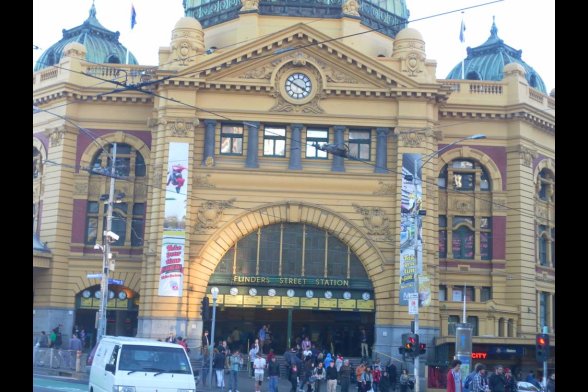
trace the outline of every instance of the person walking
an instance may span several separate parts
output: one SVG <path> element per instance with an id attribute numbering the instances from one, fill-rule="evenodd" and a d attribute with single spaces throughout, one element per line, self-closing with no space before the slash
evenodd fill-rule
<path id="1" fill-rule="evenodd" d="M 266 367 L 266 360 L 262 356 L 261 352 L 257 350 L 256 357 L 253 364 L 254 372 L 255 391 L 258 392 L 260 391 L 264 376 L 264 371 Z"/>
<path id="2" fill-rule="evenodd" d="M 341 392 L 349 392 L 349 388 L 351 380 L 352 371 L 349 360 L 345 359 L 338 373 L 339 379 L 339 383 L 341 386 Z"/>
<path id="3" fill-rule="evenodd" d="M 224 380 L 224 373 L 226 357 L 224 353 L 215 348 L 213 352 L 214 353 L 213 360 L 213 369 L 215 370 L 217 382 L 217 388 L 224 389 L 225 385 Z"/>
<path id="4" fill-rule="evenodd" d="M 278 392 L 278 385 L 280 373 L 280 369 L 279 364 L 275 355 L 271 357 L 267 366 L 268 371 L 269 385 L 269 392 Z"/>
<path id="5" fill-rule="evenodd" d="M 41 331 L 41 334 L 38 339 L 37 343 L 38 343 L 40 348 L 48 348 L 49 346 L 49 339 L 45 331 Z"/>
<path id="6" fill-rule="evenodd" d="M 507 381 L 504 375 L 503 365 L 498 365 L 495 367 L 495 371 L 488 379 L 488 385 L 491 392 L 505 392 L 506 390 Z"/>
<path id="7" fill-rule="evenodd" d="M 249 354 L 249 359 L 251 367 L 250 374 L 252 378 L 255 378 L 254 372 L 255 368 L 254 367 L 254 363 L 257 357 L 257 353 L 259 353 L 259 342 L 257 338 L 249 351 L 248 356 Z"/>
<path id="8" fill-rule="evenodd" d="M 243 360 L 240 353 L 238 346 L 229 358 L 230 376 L 229 392 L 238 392 L 238 373 L 240 368 L 243 364 Z"/>
<path id="9" fill-rule="evenodd" d="M 336 392 L 338 376 L 338 374 L 337 370 L 335 366 L 335 362 L 331 361 L 329 365 L 326 369 L 327 391 L 328 392 Z"/>
<path id="10" fill-rule="evenodd" d="M 407 392 L 408 390 L 408 384 L 410 380 L 407 369 L 402 369 L 399 382 L 400 386 L 400 392 Z"/>
<path id="11" fill-rule="evenodd" d="M 361 351 L 362 360 L 367 360 L 369 357 L 368 346 L 368 342 L 367 333 L 363 327 L 362 327 L 360 331 L 360 335 Z"/>
<path id="12" fill-rule="evenodd" d="M 447 392 L 462 392 L 462 383 L 460 369 L 462 362 L 459 360 L 453 360 L 451 364 L 451 368 L 447 374 Z"/>
<path id="13" fill-rule="evenodd" d="M 289 369 L 289 380 L 291 384 L 291 387 L 290 392 L 298 392 L 299 373 L 297 364 L 292 364 Z"/>

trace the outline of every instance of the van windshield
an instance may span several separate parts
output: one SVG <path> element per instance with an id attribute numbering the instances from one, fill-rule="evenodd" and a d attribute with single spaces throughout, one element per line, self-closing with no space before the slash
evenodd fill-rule
<path id="1" fill-rule="evenodd" d="M 168 373 L 191 374 L 189 362 L 183 347 L 178 345 L 178 348 L 141 345 L 123 345 L 119 359 L 118 369 L 132 371 L 146 371 L 160 373 Z"/>

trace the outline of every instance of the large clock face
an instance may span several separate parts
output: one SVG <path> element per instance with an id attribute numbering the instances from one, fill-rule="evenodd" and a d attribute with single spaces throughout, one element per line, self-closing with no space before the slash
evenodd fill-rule
<path id="1" fill-rule="evenodd" d="M 294 73 L 287 78 L 285 84 L 285 89 L 288 95 L 295 99 L 303 99 L 309 96 L 312 90 L 312 82 L 308 76 L 302 73 Z"/>

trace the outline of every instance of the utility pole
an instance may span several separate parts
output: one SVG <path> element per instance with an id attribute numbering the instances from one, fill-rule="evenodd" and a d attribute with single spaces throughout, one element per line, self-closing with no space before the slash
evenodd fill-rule
<path id="1" fill-rule="evenodd" d="M 113 239 L 111 230 L 112 226 L 112 218 L 114 197 L 115 185 L 115 179 L 116 173 L 115 169 L 117 144 L 113 142 L 111 169 L 110 184 L 107 213 L 106 226 L 103 232 L 102 241 L 103 262 L 101 286 L 101 301 L 98 315 L 97 344 L 106 333 L 106 329 L 107 319 L 106 315 L 107 311 L 108 293 L 108 286 L 110 263 L 110 258 L 111 254 L 110 249 L 110 243 Z"/>

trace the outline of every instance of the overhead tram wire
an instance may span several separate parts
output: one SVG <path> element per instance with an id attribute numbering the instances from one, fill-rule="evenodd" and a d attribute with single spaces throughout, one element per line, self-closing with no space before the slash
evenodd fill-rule
<path id="1" fill-rule="evenodd" d="M 167 100 L 198 110 L 214 115 L 232 122 L 241 122 L 238 120 L 233 119 L 215 112 L 198 107 L 175 99 L 175 98 L 166 97 L 149 91 L 139 89 L 136 91 L 140 92 Z M 475 194 L 469 194 L 464 192 L 464 194 L 471 198 L 486 202 L 510 210 L 514 210 L 525 215 L 525 211 L 498 203 L 492 200 L 483 199 Z M 380 168 L 385 170 L 390 173 L 394 173 L 399 175 L 403 175 L 403 173 L 394 171 L 386 167 L 379 167 L 376 165 L 363 160 L 353 159 L 376 168 Z M 438 129 L 444 127 L 464 124 L 466 122 L 459 122 L 461 123 L 449 124 L 443 126 L 418 128 L 412 130 L 417 130 Z M 423 183 L 427 183 L 435 186 L 439 188 L 438 184 L 435 182 L 427 181 L 423 181 Z M 242 124 L 257 127 L 259 127 L 255 125 L 242 120 Z M 285 138 L 294 141 L 290 136 Z M 478 121 L 471 120 L 469 123 Z M 533 217 L 535 216 L 527 215 L 527 217 Z"/>

